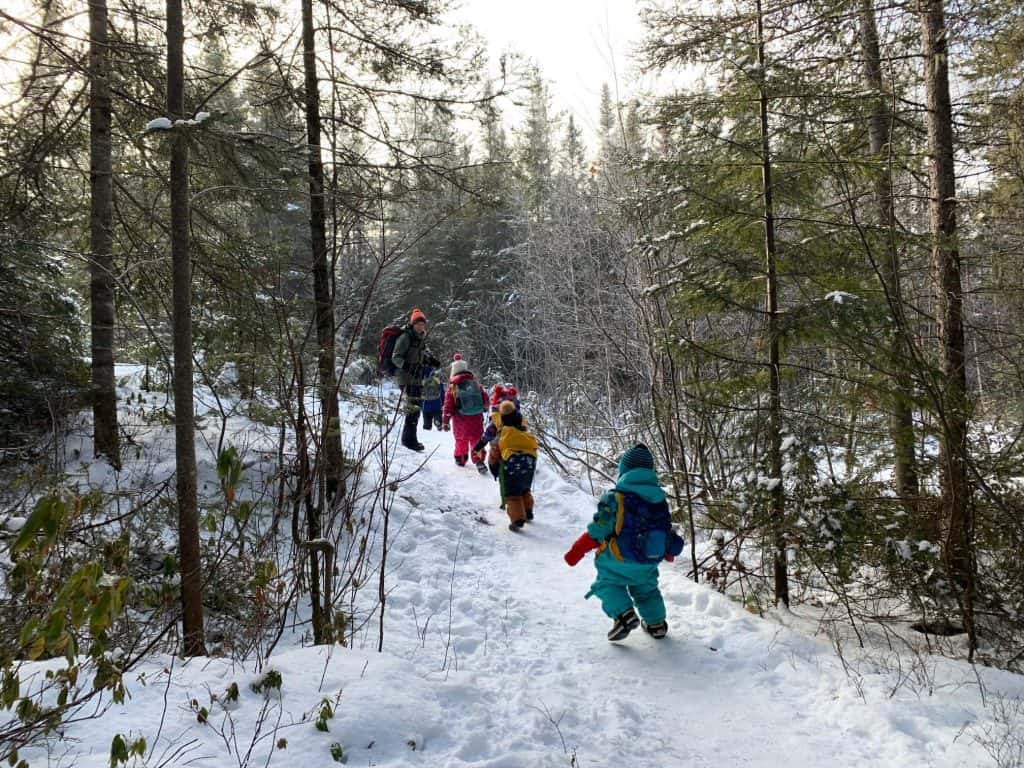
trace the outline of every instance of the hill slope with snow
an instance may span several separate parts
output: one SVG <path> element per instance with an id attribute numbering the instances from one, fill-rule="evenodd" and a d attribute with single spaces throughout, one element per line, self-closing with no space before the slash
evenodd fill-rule
<path id="1" fill-rule="evenodd" d="M 929 659 L 928 685 L 913 685 L 897 672 L 849 657 L 850 674 L 830 646 L 748 613 L 727 598 L 685 578 L 686 558 L 662 566 L 662 587 L 668 609 L 669 636 L 658 642 L 639 630 L 619 644 L 604 639 L 609 625 L 596 599 L 583 600 L 595 573 L 590 555 L 572 569 L 561 558 L 593 513 L 594 499 L 562 479 L 542 457 L 534 490 L 538 518 L 521 533 L 509 532 L 493 480 L 452 463 L 449 435 L 426 431 L 427 457 L 400 451 L 390 471 L 397 478 L 427 458 L 422 469 L 397 487 L 391 521 L 383 653 L 377 654 L 377 620 L 367 622 L 355 648 L 294 647 L 276 652 L 268 666 L 281 673 L 281 691 L 253 692 L 257 671 L 223 659 L 151 659 L 126 678 L 131 700 L 108 708 L 99 718 L 69 726 L 49 747 L 48 763 L 82 768 L 108 766 L 111 740 L 116 733 L 148 739 L 148 766 L 332 766 L 338 758 L 349 765 L 508 768 L 555 766 L 661 768 L 667 766 L 876 766 L 985 766 L 998 764 L 981 741 L 998 738 L 1000 728 L 984 705 L 979 685 L 1008 697 L 1024 696 L 1024 681 L 1015 676 L 939 658 Z M 42 749 L 22 755 L 40 765 L 44 759 Z M 239 688 L 236 702 L 223 696 L 234 682 Z M 207 708 L 206 723 L 197 720 L 196 706 Z"/>

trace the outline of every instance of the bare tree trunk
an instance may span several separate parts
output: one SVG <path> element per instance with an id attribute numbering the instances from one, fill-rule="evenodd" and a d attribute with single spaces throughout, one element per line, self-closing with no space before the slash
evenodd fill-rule
<path id="1" fill-rule="evenodd" d="M 920 11 L 924 57 L 930 180 L 929 208 L 934 272 L 938 291 L 938 313 L 943 379 L 939 388 L 940 413 L 940 464 L 942 476 L 942 502 L 944 517 L 948 526 L 944 555 L 951 581 L 960 591 L 962 616 L 969 638 L 971 660 L 977 645 L 974 620 L 975 561 L 973 547 L 974 524 L 966 464 L 969 403 L 966 384 L 962 281 L 957 243 L 954 149 L 948 63 L 948 44 L 942 0 L 921 0 Z"/>
<path id="2" fill-rule="evenodd" d="M 112 249 L 113 233 L 113 188 L 111 150 L 111 98 L 109 84 L 108 14 L 106 0 L 90 0 L 89 11 L 90 33 L 89 67 L 90 87 L 90 174 L 91 196 L 90 235 L 90 278 L 92 403 L 94 419 L 94 455 L 106 457 L 113 468 L 121 469 L 114 368 L 114 331 L 116 323 Z"/>
<path id="3" fill-rule="evenodd" d="M 310 200 L 310 225 L 315 307 L 315 320 L 319 347 L 318 360 L 319 386 L 323 422 L 321 448 L 319 462 L 325 483 L 328 502 L 344 495 L 344 489 L 340 488 L 342 456 L 335 363 L 334 308 L 327 251 L 324 173 L 321 152 L 321 127 L 319 109 L 319 98 L 312 0 L 302 0 L 303 54 L 305 81 L 305 109 L 307 135 Z"/>
<path id="4" fill-rule="evenodd" d="M 767 280 L 766 308 L 768 323 L 769 361 L 769 399 L 768 438 L 769 470 L 775 486 L 771 490 L 771 523 L 774 547 L 773 569 L 775 602 L 789 606 L 789 594 L 785 524 L 785 501 L 782 480 L 781 433 L 782 428 L 778 291 L 776 265 L 776 245 L 768 109 L 767 80 L 762 7 L 761 0 L 757 0 L 757 41 L 760 76 L 759 91 L 760 127 L 762 150 L 762 175 L 764 207 L 765 252 Z"/>
<path id="5" fill-rule="evenodd" d="M 893 445 L 894 484 L 897 494 L 907 503 L 920 494 L 914 447 L 915 443 L 911 395 L 912 385 L 905 370 L 899 367 L 909 356 L 906 324 L 903 316 L 899 257 L 895 236 L 895 222 L 890 173 L 886 164 L 886 171 L 874 173 L 874 196 L 880 226 L 886 234 L 886 249 L 879 267 L 892 315 L 891 343 L 897 368 L 894 378 L 895 395 L 889 406 L 889 430 Z M 873 162 L 882 163 L 888 153 L 892 114 L 885 96 L 881 65 L 881 58 L 873 0 L 859 0 L 859 16 L 861 47 L 865 63 L 865 82 L 873 94 L 873 108 L 869 123 L 869 150 Z"/>
<path id="6" fill-rule="evenodd" d="M 171 246 L 173 276 L 174 396 L 176 450 L 176 471 L 183 620 L 184 654 L 188 656 L 205 655 L 202 596 L 202 578 L 198 523 L 193 384 L 191 297 L 191 269 L 189 249 L 189 192 L 187 136 L 184 131 L 176 130 L 171 133 L 170 186 Z M 184 33 L 181 0 L 167 0 L 167 114 L 171 121 L 184 118 L 184 70 L 183 55 Z"/>

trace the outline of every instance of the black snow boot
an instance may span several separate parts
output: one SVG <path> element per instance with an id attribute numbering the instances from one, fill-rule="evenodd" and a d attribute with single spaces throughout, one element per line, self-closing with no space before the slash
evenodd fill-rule
<path id="1" fill-rule="evenodd" d="M 467 456 L 457 456 L 453 458 L 455 462 L 459 467 L 464 467 L 467 462 Z"/>
<path id="2" fill-rule="evenodd" d="M 652 637 L 656 639 L 662 639 L 667 635 L 668 629 L 667 621 L 663 621 L 653 625 L 649 625 L 645 622 L 642 622 L 643 629 Z"/>
<path id="3" fill-rule="evenodd" d="M 511 531 L 515 532 L 519 532 L 523 529 L 524 525 L 524 520 L 518 520 L 510 523 L 508 527 Z"/>
<path id="4" fill-rule="evenodd" d="M 618 641 L 626 638 L 632 630 L 639 626 L 640 622 L 633 608 L 629 608 L 616 618 L 611 629 L 607 634 L 608 641 Z"/>
<path id="5" fill-rule="evenodd" d="M 406 414 L 403 426 L 401 442 L 403 446 L 411 450 L 418 451 L 424 451 L 424 446 L 418 441 L 417 434 L 417 429 L 419 418 L 419 413 Z"/>
<path id="6" fill-rule="evenodd" d="M 475 465 L 478 472 L 482 475 L 487 475 L 488 471 L 486 464 L 482 462 L 477 462 Z"/>

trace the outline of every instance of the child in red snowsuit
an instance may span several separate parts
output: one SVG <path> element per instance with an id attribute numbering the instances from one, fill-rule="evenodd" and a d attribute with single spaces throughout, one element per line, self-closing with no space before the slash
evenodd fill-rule
<path id="1" fill-rule="evenodd" d="M 446 391 L 442 414 L 442 428 L 446 431 L 453 429 L 455 438 L 454 457 L 457 465 L 465 466 L 469 458 L 473 445 L 482 437 L 484 416 L 489 404 L 487 393 L 475 379 L 467 364 L 460 355 L 456 353 L 451 369 L 450 384 Z M 479 472 L 484 474 L 488 471 L 482 454 L 474 453 L 472 458 Z"/>

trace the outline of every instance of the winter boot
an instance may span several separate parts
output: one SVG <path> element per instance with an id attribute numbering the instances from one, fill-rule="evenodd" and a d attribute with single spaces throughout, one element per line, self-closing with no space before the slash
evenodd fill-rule
<path id="1" fill-rule="evenodd" d="M 509 524 L 509 530 L 514 532 L 518 532 L 522 530 L 524 526 L 524 521 L 520 520 L 513 522 Z"/>
<path id="2" fill-rule="evenodd" d="M 534 500 L 531 492 L 527 491 L 523 496 L 525 512 L 525 518 L 527 522 L 533 521 L 534 517 L 533 509 L 534 507 Z"/>
<path id="3" fill-rule="evenodd" d="M 418 441 L 417 434 L 417 428 L 420 415 L 418 411 L 406 414 L 403 426 L 401 442 L 403 446 L 411 450 L 418 451 L 424 451 L 424 446 Z"/>
<path id="4" fill-rule="evenodd" d="M 423 426 L 422 424 L 424 430 L 431 430 L 433 421 L 432 416 L 424 411 L 422 415 L 423 415 Z"/>
<path id="5" fill-rule="evenodd" d="M 486 475 L 488 471 L 485 463 L 481 461 L 475 463 L 476 468 L 479 474 Z"/>
<path id="6" fill-rule="evenodd" d="M 455 456 L 454 459 L 455 463 L 460 467 L 464 467 L 467 462 L 467 457 L 463 455 L 464 456 Z"/>
<path id="7" fill-rule="evenodd" d="M 640 621 L 632 607 L 631 607 L 616 617 L 611 629 L 607 634 L 608 641 L 618 641 L 626 638 L 632 630 L 639 626 Z"/>
<path id="8" fill-rule="evenodd" d="M 526 517 L 523 496 L 514 496 L 505 498 L 506 506 L 506 510 L 511 522 L 519 528 L 523 527 Z"/>
<path id="9" fill-rule="evenodd" d="M 646 632 L 655 639 L 663 639 L 667 634 L 668 628 L 667 621 L 663 621 L 653 625 L 649 625 L 645 622 L 642 622 L 642 626 L 645 632 Z"/>

